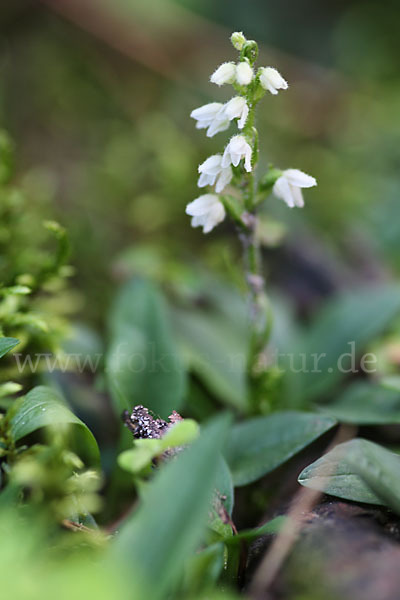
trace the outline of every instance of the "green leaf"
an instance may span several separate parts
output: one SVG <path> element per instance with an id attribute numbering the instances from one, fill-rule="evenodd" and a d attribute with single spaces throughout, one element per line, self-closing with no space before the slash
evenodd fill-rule
<path id="1" fill-rule="evenodd" d="M 9 432 L 14 440 L 17 441 L 36 430 L 46 426 L 52 426 L 56 428 L 66 424 L 78 425 L 83 434 L 85 442 L 85 449 L 91 462 L 99 462 L 99 453 L 97 443 L 93 435 L 84 423 L 75 415 L 69 409 L 55 390 L 44 386 L 40 386 L 34 388 L 16 404 L 12 406 L 9 412 L 10 419 L 9 426 Z"/>
<path id="2" fill-rule="evenodd" d="M 286 516 L 278 516 L 269 521 L 263 525 L 259 527 L 253 529 L 249 529 L 240 531 L 237 535 L 230 536 L 223 540 L 228 545 L 236 544 L 241 541 L 251 541 L 259 537 L 278 533 L 281 529 L 286 520 Z"/>
<path id="3" fill-rule="evenodd" d="M 9 337 L 1 337 L 0 340 L 0 358 L 2 357 L 11 350 L 17 345 L 19 344 L 19 340 L 15 338 Z"/>
<path id="4" fill-rule="evenodd" d="M 216 582 L 224 566 L 225 558 L 224 544 L 220 542 L 211 545 L 191 556 L 188 560 L 185 565 L 184 582 L 183 587 L 186 593 L 184 597 L 199 597 L 199 595 L 194 596 L 194 592 L 203 592 L 200 597 L 204 597 L 204 589 Z M 206 594 L 206 597 L 214 598 L 214 595 L 210 595 Z"/>
<path id="5" fill-rule="evenodd" d="M 400 392 L 400 376 L 393 375 L 391 376 L 387 376 L 383 378 L 380 382 L 381 384 L 384 388 Z"/>
<path id="6" fill-rule="evenodd" d="M 177 333 L 182 353 L 188 368 L 195 372 L 209 391 L 229 406 L 245 411 L 248 405 L 248 395 L 246 369 L 248 349 L 248 323 L 245 303 L 235 290 L 218 284 L 215 280 L 205 281 L 207 292 L 204 299 L 204 307 L 173 307 L 171 311 L 174 329 Z"/>
<path id="7" fill-rule="evenodd" d="M 156 439 L 141 439 L 135 440 L 133 448 L 122 452 L 118 457 L 118 464 L 124 469 L 132 473 L 137 474 L 147 467 L 150 467 L 153 459 L 158 456 L 168 449 L 173 447 L 186 445 L 192 442 L 198 437 L 199 431 L 199 425 L 193 420 L 189 419 L 185 419 L 170 426 L 169 430 L 162 438 Z"/>
<path id="8" fill-rule="evenodd" d="M 154 458 L 162 453 L 162 447 L 161 440 L 157 439 L 140 439 L 135 442 L 134 448 L 126 450 L 120 453 L 118 457 L 118 463 L 121 468 L 133 474 L 137 474 L 144 470 L 147 467 L 151 465 L 153 458 Z"/>
<path id="9" fill-rule="evenodd" d="M 162 296 L 156 288 L 147 281 L 135 279 L 124 286 L 119 293 L 111 313 L 110 324 L 111 342 L 106 361 L 107 376 L 114 402 L 118 411 L 129 409 L 136 404 L 142 404 L 165 418 L 182 404 L 185 388 L 185 373 L 171 331 L 167 313 Z"/>
<path id="10" fill-rule="evenodd" d="M 0 289 L 0 296 L 4 296 L 19 295 L 27 295 L 31 293 L 31 289 L 26 286 L 19 285 L 15 286 L 12 286 Z"/>
<path id="11" fill-rule="evenodd" d="M 307 401 L 323 394 L 334 387 L 346 374 L 347 370 L 352 368 L 350 356 L 344 356 L 355 350 L 356 362 L 355 367 L 358 368 L 357 360 L 368 342 L 385 330 L 389 323 L 400 312 L 400 286 L 393 284 L 379 287 L 366 287 L 342 294 L 327 303 L 309 328 L 308 334 L 304 334 L 300 345 L 295 353 L 295 366 L 287 369 L 286 376 L 290 392 Z M 306 368 L 296 374 L 293 370 L 302 368 L 301 354 L 306 357 Z M 320 356 L 316 368 L 314 368 L 314 358 Z M 337 363 L 342 356 L 342 364 Z"/>
<path id="12" fill-rule="evenodd" d="M 226 499 L 222 501 L 225 508 L 231 516 L 233 508 L 234 502 L 234 492 L 233 487 L 232 476 L 226 461 L 222 455 L 218 459 L 217 473 L 216 478 L 215 484 L 215 488 L 218 494 Z"/>
<path id="13" fill-rule="evenodd" d="M 161 439 L 164 450 L 170 447 L 182 446 L 192 442 L 199 436 L 199 425 L 192 419 L 184 419 L 171 425 L 165 435 Z"/>
<path id="14" fill-rule="evenodd" d="M 334 419 L 316 414 L 292 411 L 278 412 L 266 417 L 257 417 L 238 424 L 232 428 L 225 453 L 228 464 L 232 473 L 234 486 L 241 486 L 253 482 L 282 464 L 331 428 L 337 423 Z"/>
<path id="15" fill-rule="evenodd" d="M 344 423 L 364 425 L 400 423 L 400 392 L 388 389 L 381 386 L 365 383 L 353 383 L 346 391 L 336 402 L 328 405 L 319 407 L 321 411 Z"/>
<path id="16" fill-rule="evenodd" d="M 387 450 L 379 445 L 360 438 L 356 438 L 337 446 L 328 453 L 304 469 L 297 480 L 304 486 L 319 490 L 325 493 L 354 501 L 385 505 L 400 513 L 400 456 Z"/>
<path id="17" fill-rule="evenodd" d="M 229 421 L 224 417 L 213 420 L 202 432 L 199 439 L 191 446 L 162 468 L 147 489 L 143 503 L 122 528 L 111 549 L 112 554 L 125 573 L 129 571 L 131 564 L 141 574 L 141 580 L 135 580 L 135 587 L 141 590 L 141 597 L 164 598 L 166 593 L 182 574 L 182 564 L 196 548 L 200 542 L 205 528 L 218 465 L 217 458 L 224 442 Z"/>
<path id="18" fill-rule="evenodd" d="M 20 384 L 15 382 L 9 381 L 7 382 L 2 383 L 4 384 L 0 384 L 0 398 L 4 398 L 6 396 L 12 395 L 22 390 L 23 386 Z"/>

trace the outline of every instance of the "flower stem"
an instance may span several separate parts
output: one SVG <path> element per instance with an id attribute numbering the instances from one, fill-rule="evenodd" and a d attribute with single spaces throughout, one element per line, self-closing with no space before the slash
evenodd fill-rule
<path id="1" fill-rule="evenodd" d="M 247 367 L 248 375 L 251 382 L 255 380 L 255 373 L 260 354 L 268 341 L 271 323 L 269 303 L 265 289 L 265 282 L 262 272 L 262 266 L 260 246 L 257 236 L 257 190 L 256 171 L 258 160 L 258 134 L 255 125 L 255 103 L 252 98 L 249 98 L 250 109 L 244 132 L 247 139 L 252 148 L 252 172 L 244 174 L 245 182 L 244 205 L 247 212 L 241 217 L 246 227 L 246 232 L 240 235 L 244 253 L 245 275 L 250 295 L 250 313 L 251 331 L 250 348 Z"/>

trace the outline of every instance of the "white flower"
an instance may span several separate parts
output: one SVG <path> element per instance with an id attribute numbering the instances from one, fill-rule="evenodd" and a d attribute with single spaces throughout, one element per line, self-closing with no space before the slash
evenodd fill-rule
<path id="1" fill-rule="evenodd" d="M 248 85 L 252 80 L 254 75 L 253 70 L 247 62 L 244 61 L 239 63 L 236 67 L 236 80 L 239 85 Z"/>
<path id="2" fill-rule="evenodd" d="M 186 214 L 192 216 L 191 224 L 193 228 L 199 226 L 203 227 L 203 232 L 208 233 L 217 225 L 224 220 L 226 214 L 224 206 L 220 201 L 217 195 L 211 194 L 207 194 L 200 196 L 186 206 Z"/>
<path id="3" fill-rule="evenodd" d="M 284 201 L 291 208 L 295 206 L 300 207 L 304 207 L 304 202 L 301 190 L 301 188 L 308 188 L 317 185 L 316 179 L 313 177 L 297 169 L 288 169 L 283 171 L 281 176 L 278 178 L 273 187 L 273 194 Z"/>
<path id="4" fill-rule="evenodd" d="M 243 46 L 246 41 L 246 39 L 242 32 L 233 32 L 231 36 L 231 42 L 235 49 L 240 50 L 238 51 L 242 50 Z"/>
<path id="5" fill-rule="evenodd" d="M 237 166 L 242 158 L 246 159 L 244 165 L 247 172 L 249 172 L 252 170 L 251 163 L 252 151 L 251 147 L 246 140 L 244 136 L 240 135 L 236 135 L 231 138 L 228 144 L 225 149 L 221 164 L 223 168 L 227 167 L 230 164 Z"/>
<path id="6" fill-rule="evenodd" d="M 197 121 L 196 126 L 197 129 L 203 129 L 207 128 L 207 136 L 212 137 L 217 133 L 226 130 L 229 126 L 229 120 L 225 115 L 221 114 L 221 110 L 224 106 L 222 103 L 214 102 L 202 106 L 192 111 L 190 116 Z"/>
<path id="7" fill-rule="evenodd" d="M 267 90 L 272 94 L 277 95 L 279 89 L 288 89 L 288 84 L 286 81 L 276 69 L 271 67 L 261 67 L 259 70 L 260 78 L 260 82 L 263 88 Z"/>
<path id="8" fill-rule="evenodd" d="M 198 168 L 200 175 L 198 182 L 198 187 L 204 187 L 207 185 L 212 185 L 216 184 L 215 192 L 220 193 L 230 182 L 233 175 L 230 165 L 224 168 L 221 166 L 222 158 L 220 154 L 209 156 Z"/>
<path id="9" fill-rule="evenodd" d="M 220 111 L 221 116 L 224 115 L 230 120 L 237 118 L 239 119 L 238 124 L 239 129 L 243 128 L 246 122 L 249 112 L 249 108 L 246 101 L 244 97 L 239 96 L 235 96 L 222 107 Z"/>
<path id="10" fill-rule="evenodd" d="M 236 69 L 236 65 L 232 62 L 227 62 L 222 64 L 221 64 L 211 76 L 210 81 L 220 86 L 227 83 L 233 83 L 235 79 Z"/>

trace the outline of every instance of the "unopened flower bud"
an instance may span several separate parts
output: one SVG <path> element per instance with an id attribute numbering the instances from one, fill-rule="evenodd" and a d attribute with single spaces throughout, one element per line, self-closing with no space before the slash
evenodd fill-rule
<path id="1" fill-rule="evenodd" d="M 231 42 L 235 49 L 239 51 L 241 51 L 245 42 L 246 42 L 246 39 L 242 32 L 233 32 L 231 36 Z"/>

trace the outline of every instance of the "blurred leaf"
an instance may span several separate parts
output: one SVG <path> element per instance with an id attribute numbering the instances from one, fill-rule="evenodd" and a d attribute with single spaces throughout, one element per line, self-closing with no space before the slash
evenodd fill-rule
<path id="1" fill-rule="evenodd" d="M 278 516 L 269 521 L 261 526 L 253 529 L 249 529 L 241 531 L 236 535 L 230 536 L 224 540 L 225 543 L 230 545 L 239 543 L 244 540 L 247 541 L 251 541 L 259 537 L 278 533 L 281 529 L 286 520 L 286 516 Z"/>
<path id="2" fill-rule="evenodd" d="M 85 449 L 93 462 L 99 462 L 99 452 L 96 440 L 93 435 L 84 423 L 75 415 L 70 410 L 64 403 L 62 399 L 53 389 L 44 386 L 40 386 L 31 390 L 18 404 L 14 404 L 9 411 L 11 416 L 10 420 L 9 429 L 12 438 L 17 441 L 36 430 L 46 426 L 52 426 L 55 428 L 68 424 L 78 425 L 84 435 L 85 443 Z"/>
<path id="3" fill-rule="evenodd" d="M 354 501 L 376 504 L 385 504 L 400 514 L 400 456 L 389 451 L 379 445 L 363 439 L 357 438 L 339 445 L 303 470 L 298 479 L 299 483 L 307 487 L 319 490 L 325 493 Z"/>
<path id="4" fill-rule="evenodd" d="M 197 591 L 204 591 L 204 589 L 216 582 L 224 566 L 225 558 L 224 545 L 221 541 L 211 545 L 191 556 L 186 563 L 184 577 L 184 589 L 192 594 Z"/>
<path id="5" fill-rule="evenodd" d="M 122 528 L 112 547 L 111 552 L 123 569 L 129 570 L 132 564 L 141 577 L 135 580 L 135 587 L 140 589 L 142 598 L 161 598 L 182 573 L 182 564 L 196 548 L 200 541 L 204 530 L 218 466 L 217 456 L 223 445 L 228 425 L 228 419 L 224 417 L 215 420 L 203 429 L 200 438 L 173 461 L 163 467 L 153 481 L 147 488 L 143 503 Z"/>
<path id="6" fill-rule="evenodd" d="M 1 338 L 0 339 L 0 358 L 4 356 L 5 354 L 11 350 L 17 345 L 19 344 L 19 340 L 15 338 L 9 337 L 3 337 Z"/>
<path id="7" fill-rule="evenodd" d="M 129 472 L 136 474 L 142 471 L 147 467 L 151 465 L 153 458 L 154 458 L 162 453 L 161 440 L 157 439 L 140 439 L 135 442 L 134 448 L 126 450 L 120 453 L 118 457 L 118 463 L 121 468 Z"/>
<path id="8" fill-rule="evenodd" d="M 165 434 L 161 439 L 164 448 L 180 446 L 188 444 L 194 441 L 199 436 L 199 425 L 192 419 L 183 419 L 178 421 L 170 426 Z"/>
<path id="9" fill-rule="evenodd" d="M 316 439 L 333 427 L 337 423 L 334 419 L 316 414 L 291 411 L 275 413 L 269 416 L 250 419 L 233 427 L 230 433 L 227 446 L 225 450 L 225 455 L 233 477 L 234 486 L 241 486 L 253 482 L 282 464 Z"/>
<path id="10" fill-rule="evenodd" d="M 400 310 L 400 287 L 395 284 L 388 284 L 380 287 L 372 286 L 344 293 L 326 304 L 312 324 L 308 333 L 304 335 L 301 345 L 298 349 L 300 359 L 302 354 L 306 355 L 307 365 L 300 373 L 296 373 L 293 367 L 287 370 L 286 376 L 291 382 L 290 389 L 305 401 L 307 401 L 327 392 L 341 380 L 351 367 L 351 358 L 344 355 L 352 353 L 352 345 L 354 344 L 356 359 L 361 353 L 368 342 L 383 331 Z M 321 355 L 315 369 L 313 355 Z M 338 361 L 343 355 L 343 363 L 341 369 Z"/>
<path id="11" fill-rule="evenodd" d="M 186 445 L 192 442 L 198 437 L 199 431 L 199 427 L 197 423 L 190 419 L 185 419 L 172 425 L 164 436 L 158 439 L 138 439 L 134 441 L 134 448 L 123 451 L 118 457 L 118 463 L 123 469 L 136 474 L 146 468 L 151 466 L 152 460 L 170 448 Z"/>
<path id="12" fill-rule="evenodd" d="M 218 459 L 217 473 L 216 477 L 215 488 L 219 495 L 225 498 L 222 502 L 224 507 L 231 516 L 233 508 L 234 502 L 234 492 L 233 487 L 232 476 L 226 461 L 222 455 Z"/>
<path id="13" fill-rule="evenodd" d="M 188 367 L 195 372 L 209 390 L 225 403 L 242 411 L 246 409 L 248 402 L 248 395 L 246 371 L 248 347 L 248 323 L 245 303 L 241 297 L 234 288 L 223 285 L 211 278 L 205 278 L 204 283 L 203 307 L 173 307 L 172 312 L 174 328 L 180 341 L 182 351 Z"/>
<path id="14" fill-rule="evenodd" d="M 106 360 L 106 367 L 110 390 L 117 410 L 129 409 L 136 404 L 142 404 L 165 418 L 182 404 L 185 387 L 185 375 L 172 334 L 164 301 L 159 291 L 149 282 L 137 279 L 129 282 L 120 290 L 113 307 L 110 318 L 111 343 Z"/>
<path id="15" fill-rule="evenodd" d="M 12 295 L 28 295 L 31 293 L 31 289 L 29 287 L 20 285 L 15 285 L 17 286 L 11 286 L 3 288 L 0 289 L 0 295 L 6 297 Z"/>
<path id="16" fill-rule="evenodd" d="M 390 390 L 378 385 L 374 385 L 366 383 L 354 383 L 346 389 L 345 393 L 341 395 L 337 401 L 328 405 L 319 407 L 321 411 L 333 417 L 339 421 L 345 423 L 364 425 L 400 423 L 400 391 Z"/>
<path id="17" fill-rule="evenodd" d="M 400 376 L 392 375 L 394 376 L 387 376 L 383 378 L 380 382 L 382 386 L 386 389 L 395 391 L 400 392 Z"/>

